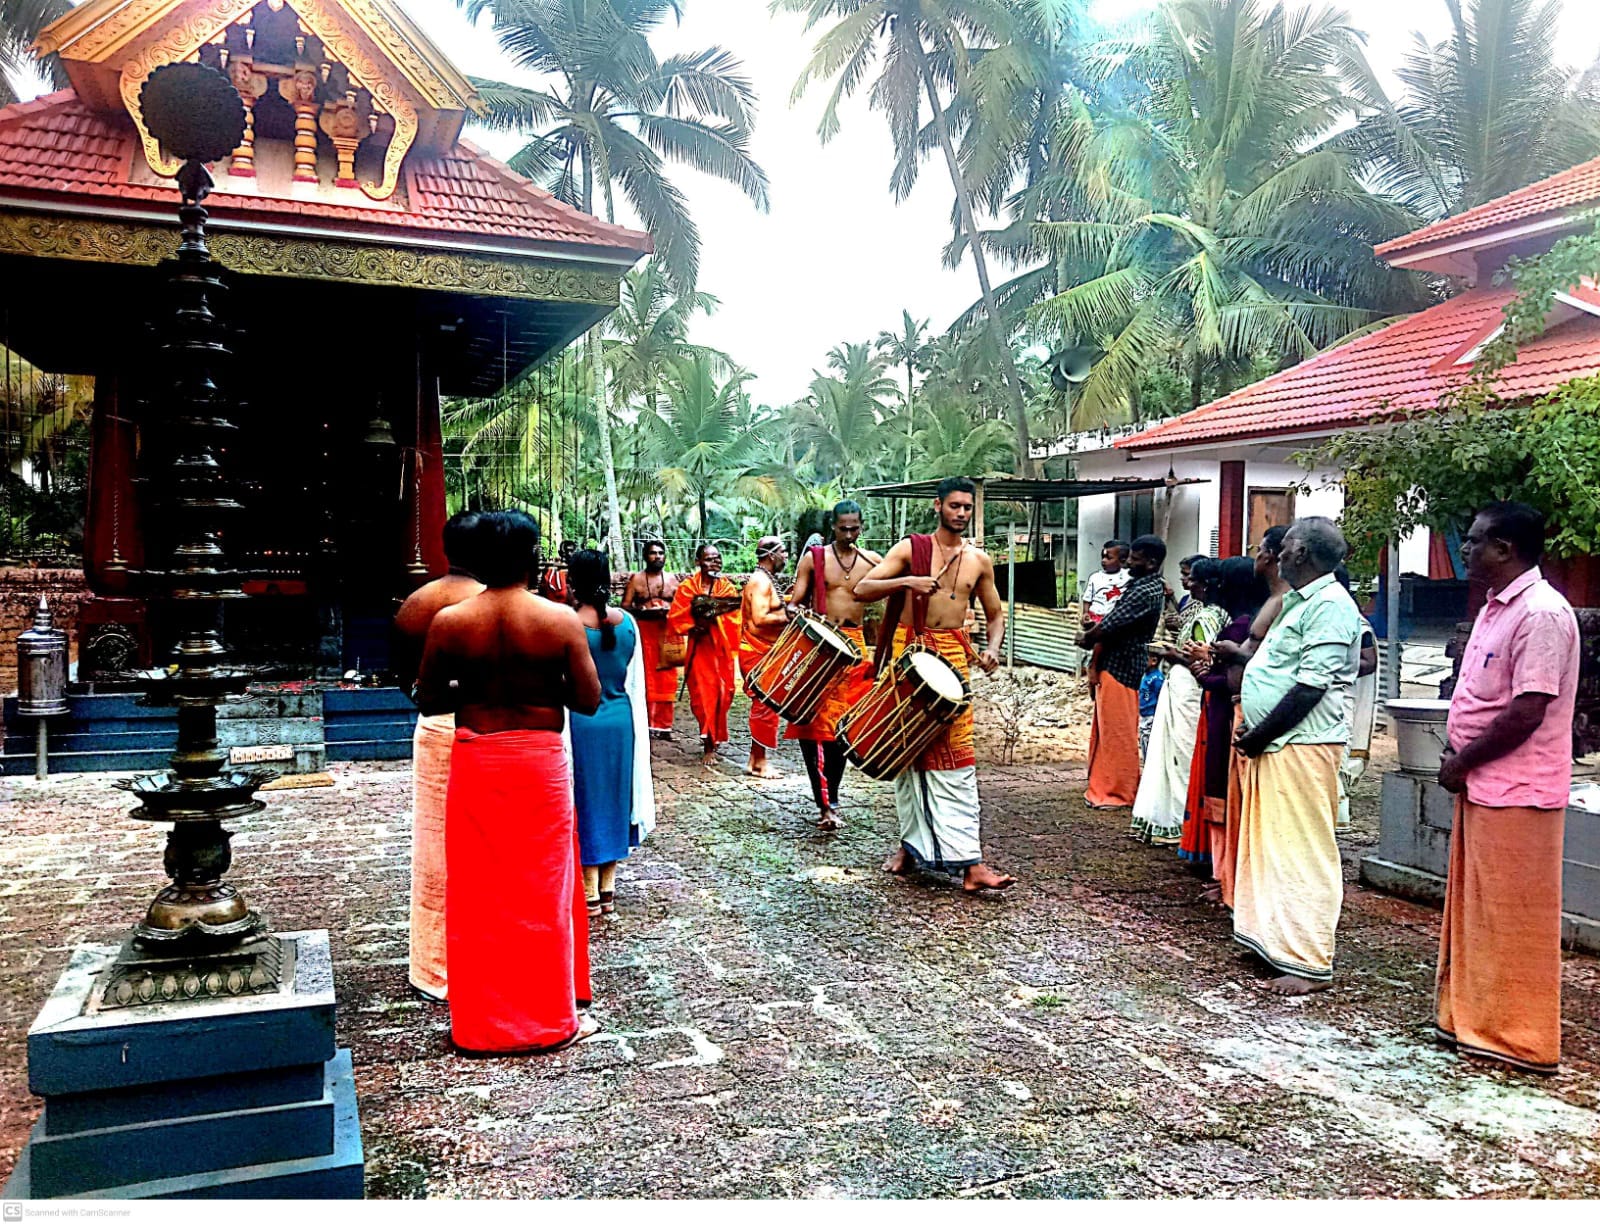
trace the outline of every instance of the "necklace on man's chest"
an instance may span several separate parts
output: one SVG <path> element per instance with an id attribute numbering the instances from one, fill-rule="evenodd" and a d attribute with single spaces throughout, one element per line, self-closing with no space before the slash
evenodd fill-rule
<path id="1" fill-rule="evenodd" d="M 936 582 L 942 581 L 943 575 L 953 563 L 956 568 L 948 594 L 950 600 L 954 601 L 959 598 L 959 582 L 962 560 L 964 556 L 966 545 L 962 542 L 953 555 L 947 559 L 936 577 Z"/>

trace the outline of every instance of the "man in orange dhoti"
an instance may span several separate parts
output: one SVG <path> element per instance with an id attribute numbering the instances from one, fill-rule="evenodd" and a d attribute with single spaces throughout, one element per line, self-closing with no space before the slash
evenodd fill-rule
<path id="1" fill-rule="evenodd" d="M 1555 1073 L 1560 1059 L 1561 913 L 1564 820 L 1571 784 L 1573 719 L 1580 660 L 1579 632 L 1572 609 L 1538 569 L 1546 535 L 1543 515 L 1524 504 L 1500 503 L 1479 512 L 1462 546 L 1469 576 L 1488 584 L 1489 596 L 1473 627 L 1451 703 L 1448 722 L 1449 751 L 1440 769 L 1439 785 L 1457 794 L 1436 985 L 1439 1038 L 1465 1052 L 1538 1073 Z"/>
<path id="2" fill-rule="evenodd" d="M 880 670 L 912 640 L 934 649 L 965 681 L 972 649 L 962 628 L 973 596 L 978 597 L 987 618 L 987 648 L 976 662 L 988 672 L 996 669 L 1006 628 L 1005 611 L 995 586 L 992 559 L 963 539 L 974 511 L 975 487 L 969 479 L 958 477 L 941 481 L 934 503 L 940 522 L 935 535 L 914 535 L 902 541 L 855 586 L 856 599 L 868 602 L 888 598 L 884 629 L 890 640 L 880 644 L 876 664 Z M 917 868 L 962 873 L 965 892 L 1008 888 L 1016 878 L 996 871 L 983 861 L 971 707 L 933 742 L 916 765 L 896 779 L 896 805 L 900 828 L 900 846 L 884 864 L 884 870 L 901 876 Z"/>
<path id="3" fill-rule="evenodd" d="M 740 675 L 747 677 L 759 666 L 782 633 L 787 621 L 784 603 L 773 576 L 785 566 L 787 555 L 782 542 L 777 536 L 766 536 L 757 543 L 757 567 L 743 589 L 740 612 L 742 635 L 739 652 Z M 749 717 L 751 744 L 747 773 L 757 778 L 776 779 L 783 775 L 769 763 L 768 754 L 777 748 L 780 717 L 776 711 L 759 700 L 752 700 Z"/>
<path id="4" fill-rule="evenodd" d="M 730 581 L 721 577 L 722 558 L 717 546 L 706 542 L 696 551 L 697 571 L 678 586 L 667 621 L 668 632 L 689 636 L 687 676 L 691 707 L 700 728 L 704 766 L 713 765 L 717 746 L 729 741 L 728 716 L 734 694 L 736 653 L 741 636 L 741 620 L 736 602 L 730 611 L 704 606 L 696 610 L 696 598 L 737 602 L 740 594 Z"/>
<path id="5" fill-rule="evenodd" d="M 446 799 L 455 729 L 453 713 L 420 714 L 413 738 L 413 819 L 409 938 L 409 982 L 421 993 L 440 1002 L 447 998 L 445 828 Z M 450 568 L 446 576 L 423 585 L 405 601 L 395 619 L 391 661 L 401 687 L 413 693 L 429 627 L 439 611 L 479 594 L 484 588 L 474 575 L 473 545 L 480 518 L 477 512 L 463 511 L 450 518 L 443 530 L 443 545 Z"/>
<path id="6" fill-rule="evenodd" d="M 644 570 L 631 574 L 621 603 L 633 614 L 639 633 L 643 655 L 649 735 L 653 738 L 670 739 L 672 735 L 674 707 L 682 672 L 681 668 L 663 669 L 660 665 L 663 640 L 667 635 L 666 618 L 678 585 L 676 577 L 665 572 L 665 547 L 660 541 L 649 541 L 644 548 Z"/>
<path id="7" fill-rule="evenodd" d="M 807 549 L 798 566 L 790 607 L 800 607 L 808 602 L 862 651 L 863 665 L 850 671 L 827 692 L 815 718 L 809 724 L 789 724 L 784 738 L 798 740 L 819 815 L 818 828 L 827 833 L 841 828 L 840 793 L 846 761 L 843 745 L 837 741 L 838 722 L 872 687 L 872 673 L 862 628 L 866 605 L 855 596 L 858 582 L 883 559 L 878 554 L 856 545 L 864 525 L 860 504 L 848 499 L 837 503 L 830 514 L 832 542 L 826 546 L 818 544 Z"/>
<path id="8" fill-rule="evenodd" d="M 1137 797 L 1141 767 L 1138 745 L 1138 690 L 1146 668 L 1150 643 L 1160 625 L 1166 594 L 1161 572 L 1167 549 L 1161 538 L 1146 535 L 1133 541 L 1127 564 L 1130 581 L 1104 618 L 1084 631 L 1077 644 L 1084 649 L 1100 648 L 1097 667 L 1090 677 L 1095 696 L 1088 759 L 1088 786 L 1084 801 L 1092 808 L 1132 807 Z"/>
<path id="9" fill-rule="evenodd" d="M 562 1048 L 595 1032 L 596 1025 L 576 1011 L 591 998 L 587 920 L 570 769 L 562 738 L 566 709 L 590 715 L 600 706 L 600 683 L 579 616 L 528 591 L 538 548 L 538 525 L 519 511 L 483 515 L 477 566 L 486 591 L 437 614 L 428 633 L 418 683 L 419 703 L 425 714 L 454 709 L 458 725 L 452 754 L 446 814 L 447 932 L 452 1038 L 466 1052 L 543 1053 Z"/>

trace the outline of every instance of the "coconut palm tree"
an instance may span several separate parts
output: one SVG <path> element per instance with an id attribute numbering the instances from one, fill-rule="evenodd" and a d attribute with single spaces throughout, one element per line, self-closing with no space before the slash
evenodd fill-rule
<path id="1" fill-rule="evenodd" d="M 902 311 L 902 320 L 898 331 L 883 330 L 876 341 L 878 353 L 892 366 L 904 367 L 905 381 L 902 406 L 907 426 L 905 461 L 903 479 L 909 479 L 909 468 L 911 463 L 913 410 L 915 388 L 914 383 L 916 369 L 923 357 L 930 320 L 914 320 L 910 312 Z"/>
<path id="2" fill-rule="evenodd" d="M 718 46 L 658 59 L 649 38 L 669 16 L 681 16 L 682 0 L 459 0 L 473 22 L 488 13 L 500 48 L 517 66 L 540 80 L 536 87 L 474 79 L 489 112 L 486 125 L 527 135 L 530 140 L 510 161 L 512 168 L 538 181 L 565 202 L 595 214 L 597 197 L 607 219 L 615 221 L 618 190 L 655 238 L 658 258 L 680 290 L 695 285 L 701 239 L 683 196 L 666 175 L 667 162 L 677 163 L 736 185 L 763 212 L 769 207 L 767 177 L 748 150 L 758 99 L 739 59 Z"/>
<path id="3" fill-rule="evenodd" d="M 31 49 L 40 32 L 53 21 L 70 11 L 73 6 L 71 0 L 0 0 L 0 106 L 8 105 L 19 100 L 10 79 L 11 74 L 23 75 L 40 71 L 58 89 L 68 84 L 57 58 L 52 55 L 42 62 L 35 59 Z"/>
<path id="4" fill-rule="evenodd" d="M 1419 33 L 1397 74 L 1405 90 L 1398 102 L 1391 101 L 1363 59 L 1352 59 L 1346 68 L 1353 94 L 1370 112 L 1346 139 L 1379 189 L 1388 192 L 1424 220 L 1435 220 L 1468 209 L 1600 154 L 1600 60 L 1583 73 L 1570 73 L 1555 62 L 1561 5 L 1555 0 L 1469 0 L 1445 0 L 1452 24 L 1449 38 L 1432 45 Z"/>
<path id="5" fill-rule="evenodd" d="M 775 489 L 769 475 L 759 470 L 757 449 L 743 386 L 751 376 L 740 370 L 724 380 L 718 376 L 711 356 L 699 353 L 668 361 L 663 385 L 668 403 L 659 410 L 647 408 L 639 419 L 657 465 L 657 480 L 667 492 L 692 499 L 697 513 L 697 532 L 701 539 L 709 538 L 709 504 L 724 490 L 760 498 Z"/>
<path id="6" fill-rule="evenodd" d="M 905 199 L 914 184 L 922 156 L 931 143 L 942 152 L 955 195 L 959 229 L 970 241 L 979 231 L 973 190 L 960 164 L 955 131 L 947 115 L 948 96 L 963 88 L 971 44 L 999 46 L 1009 39 L 1013 23 L 1009 5 L 998 0 L 771 0 L 771 10 L 804 13 L 807 32 L 830 20 L 834 23 L 817 39 L 812 57 L 793 89 L 797 100 L 815 80 L 835 80 L 818 132 L 824 143 L 839 130 L 838 106 L 863 83 L 876 60 L 881 67 L 871 89 L 872 105 L 885 114 L 897 154 L 891 184 L 897 199 Z M 1003 378 L 1005 400 L 1018 443 L 1019 462 L 1030 476 L 1033 469 L 1028 453 L 1029 430 L 1025 400 L 982 246 L 973 242 L 970 248 L 984 306 L 985 325 Z M 926 142 L 920 124 L 925 102 L 930 118 Z"/>
<path id="7" fill-rule="evenodd" d="M 624 400 L 639 395 L 647 406 L 654 406 L 661 376 L 668 360 L 687 356 L 696 348 L 687 341 L 687 329 L 694 314 L 712 314 L 720 304 L 715 296 L 701 291 L 676 294 L 661 265 L 652 260 L 626 274 L 620 288 L 620 306 L 607 320 L 609 363 L 614 389 Z"/>
<path id="8" fill-rule="evenodd" d="M 512 168 L 546 185 L 558 198 L 594 214 L 598 195 L 607 221 L 615 221 L 617 188 L 654 235 L 658 256 L 678 287 L 692 289 L 698 273 L 700 238 L 681 192 L 666 177 L 669 160 L 735 184 L 763 211 L 768 207 L 767 178 L 748 150 L 757 99 L 739 60 L 718 47 L 657 59 L 648 39 L 668 15 L 681 16 L 682 0 L 459 0 L 473 22 L 489 13 L 500 46 L 513 62 L 541 81 L 533 87 L 482 80 L 474 82 L 488 108 L 487 125 L 528 134 L 530 140 L 510 161 Z M 605 478 L 611 552 L 620 557 L 622 546 L 607 385 L 599 336 L 590 335 L 590 356 L 599 399 L 599 442 Z"/>
<path id="9" fill-rule="evenodd" d="M 1103 354 L 1074 396 L 1078 428 L 1127 419 L 1134 404 L 1142 371 L 1178 338 L 1195 406 L 1207 390 L 1224 391 L 1265 353 L 1290 362 L 1307 357 L 1356 329 L 1423 304 L 1419 283 L 1373 259 L 1370 245 L 1411 227 L 1415 217 L 1362 185 L 1357 160 L 1330 133 L 1349 105 L 1333 69 L 1359 55 L 1360 36 L 1336 10 L 1292 11 L 1257 0 L 1172 0 L 1140 35 L 1097 48 L 1099 70 L 1130 70 L 1148 94 L 1130 117 L 1114 116 L 1080 144 L 1074 162 L 1053 172 L 1071 185 L 1071 219 L 1034 218 L 1028 240 L 1056 261 L 1062 290 L 1030 309 L 1029 320 L 1047 340 L 1096 344 Z"/>
<path id="10" fill-rule="evenodd" d="M 917 479 L 929 479 L 956 474 L 982 476 L 1008 473 L 1014 460 L 1014 442 L 1006 422 L 993 419 L 975 421 L 969 406 L 956 396 L 942 396 L 935 399 L 925 407 L 926 424 L 917 432 L 915 441 L 918 452 L 915 468 Z"/>
<path id="11" fill-rule="evenodd" d="M 886 377 L 887 362 L 868 344 L 847 344 L 834 348 L 828 357 L 832 374 L 815 373 L 807 398 L 792 408 L 791 416 L 797 442 L 808 451 L 811 466 L 819 481 L 839 481 L 846 488 L 856 488 L 883 451 L 883 422 L 886 402 L 896 391 L 893 381 Z"/>

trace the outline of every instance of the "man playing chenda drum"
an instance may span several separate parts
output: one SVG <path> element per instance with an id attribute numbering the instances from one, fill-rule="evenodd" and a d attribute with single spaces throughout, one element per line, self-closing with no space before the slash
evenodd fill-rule
<path id="1" fill-rule="evenodd" d="M 869 571 L 883 560 L 879 555 L 856 545 L 862 530 L 862 510 L 854 500 L 839 501 L 830 514 L 832 540 L 829 545 L 819 544 L 807 549 L 800 558 L 789 606 L 792 610 L 807 607 L 822 613 L 862 650 L 864 659 L 868 653 L 861 628 L 866 606 L 856 595 L 856 588 Z M 789 723 L 784 738 L 801 741 L 801 752 L 819 813 L 818 828 L 826 832 L 840 829 L 839 794 L 846 762 L 843 745 L 836 740 L 838 722 L 871 686 L 870 666 L 862 665 L 831 688 L 812 722 L 805 724 Z"/>
<path id="2" fill-rule="evenodd" d="M 988 673 L 998 668 L 1006 628 L 1005 611 L 996 588 L 991 558 L 963 539 L 975 512 L 975 485 L 962 476 L 940 482 L 934 502 L 939 524 L 933 536 L 913 535 L 897 543 L 885 559 L 857 584 L 854 597 L 863 603 L 889 598 L 884 627 L 897 656 L 913 639 L 934 650 L 965 680 L 974 651 L 962 627 L 973 596 L 982 604 L 987 622 L 987 649 L 974 661 Z M 983 862 L 971 708 L 932 743 L 918 762 L 895 781 L 901 844 L 885 863 L 885 871 L 901 875 L 916 867 L 962 873 L 966 892 L 1010 887 L 1016 878 L 996 871 Z"/>

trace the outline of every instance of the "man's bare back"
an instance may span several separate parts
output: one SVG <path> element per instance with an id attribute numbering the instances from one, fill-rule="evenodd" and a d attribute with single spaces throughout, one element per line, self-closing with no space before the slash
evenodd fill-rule
<path id="1" fill-rule="evenodd" d="M 600 685 L 578 613 L 519 588 L 492 588 L 438 613 L 428 634 L 421 672 L 419 701 L 425 711 L 455 709 L 458 725 L 483 734 L 518 729 L 561 731 L 565 724 L 565 709 L 590 715 L 599 707 Z"/>
<path id="2" fill-rule="evenodd" d="M 409 693 L 417 679 L 428 631 L 435 617 L 441 610 L 471 598 L 484 591 L 484 585 L 468 575 L 452 573 L 424 585 L 407 598 L 399 610 L 394 621 L 391 665 L 401 688 Z"/>

